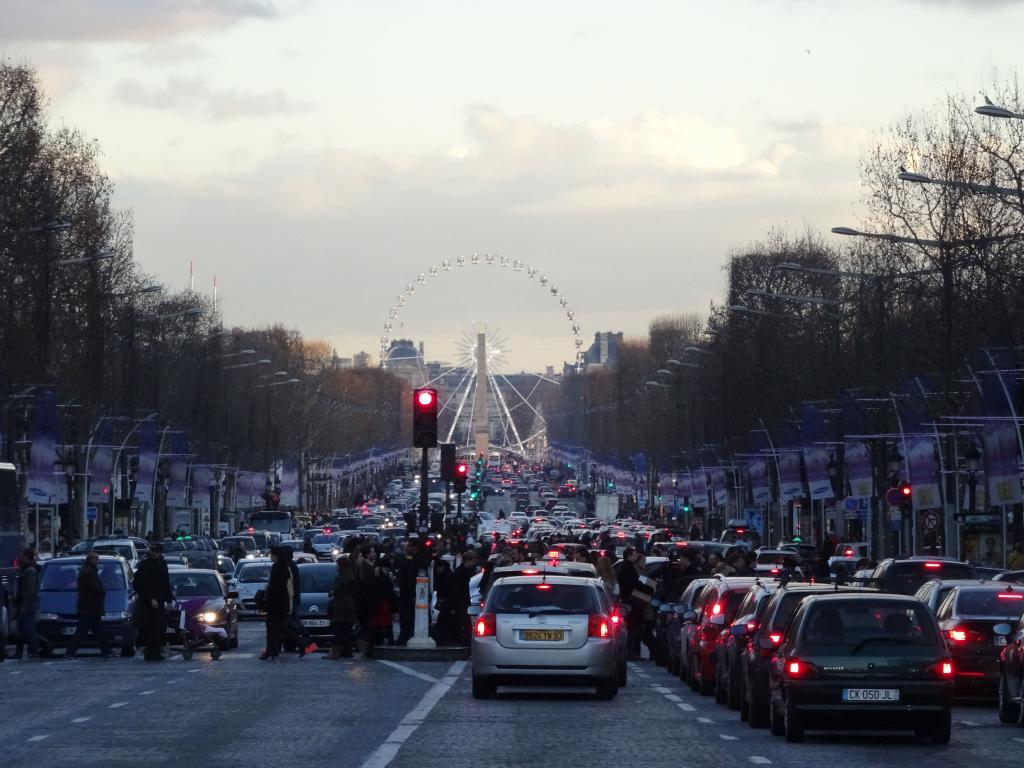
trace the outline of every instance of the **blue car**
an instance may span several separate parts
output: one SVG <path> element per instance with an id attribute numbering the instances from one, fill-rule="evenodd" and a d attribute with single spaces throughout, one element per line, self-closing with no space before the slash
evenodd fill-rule
<path id="1" fill-rule="evenodd" d="M 40 584 L 40 609 L 37 626 L 41 640 L 41 655 L 49 656 L 55 648 L 66 648 L 77 628 L 77 576 L 86 556 L 80 555 L 54 558 L 43 563 Z M 106 590 L 102 621 L 108 643 L 113 647 L 121 647 L 122 656 L 134 656 L 134 633 L 133 618 L 135 598 L 131 585 L 132 574 L 126 561 L 121 557 L 100 555 L 98 564 L 99 576 Z M 95 641 L 90 637 L 84 647 L 94 647 Z"/>

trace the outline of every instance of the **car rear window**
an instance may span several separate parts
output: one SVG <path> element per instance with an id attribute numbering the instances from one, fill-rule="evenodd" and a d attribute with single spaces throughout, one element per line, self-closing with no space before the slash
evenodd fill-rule
<path id="1" fill-rule="evenodd" d="M 913 594 L 923 584 L 930 579 L 954 580 L 975 578 L 975 568 L 963 563 L 938 561 L 939 562 L 914 562 L 896 563 L 890 566 L 885 573 L 884 579 L 890 583 L 883 586 L 904 594 Z"/>
<path id="2" fill-rule="evenodd" d="M 301 593 L 326 593 L 331 591 L 337 574 L 337 569 L 333 566 L 323 567 L 311 566 L 299 568 L 299 584 Z"/>
<path id="3" fill-rule="evenodd" d="M 587 614 L 600 612 L 600 606 L 595 592 L 590 586 L 539 583 L 508 585 L 496 585 L 491 591 L 487 599 L 486 612 L 500 614 L 528 614 L 537 612 L 575 614 Z"/>
<path id="4" fill-rule="evenodd" d="M 957 600 L 956 613 L 962 617 L 996 617 L 1018 619 L 1024 612 L 1024 592 L 998 592 L 986 589 L 967 589 L 961 591 Z"/>
<path id="5" fill-rule="evenodd" d="M 97 553 L 111 555 L 119 556 L 129 560 L 135 558 L 135 553 L 131 546 L 122 544 L 117 545 L 113 544 L 97 544 L 93 548 Z"/>
<path id="6" fill-rule="evenodd" d="M 855 601 L 828 601 L 810 607 L 802 625 L 800 644 L 833 649 L 835 655 L 879 655 L 904 655 L 904 651 L 914 652 L 915 648 L 936 646 L 939 642 L 934 622 L 924 606 L 890 602 L 859 600 Z"/>

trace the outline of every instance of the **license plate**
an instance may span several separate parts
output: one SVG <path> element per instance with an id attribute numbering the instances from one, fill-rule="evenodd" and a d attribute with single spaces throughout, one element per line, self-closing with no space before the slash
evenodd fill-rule
<path id="1" fill-rule="evenodd" d="M 886 689 L 858 688 L 856 689 L 843 689 L 842 698 L 843 702 L 898 702 L 900 699 L 900 693 L 899 689 Z"/>
<path id="2" fill-rule="evenodd" d="M 1007 637 L 1000 635 L 996 635 L 994 638 L 994 644 L 997 646 L 1007 646 Z"/>
<path id="3" fill-rule="evenodd" d="M 62 630 L 62 634 L 66 636 L 74 635 L 77 628 L 74 626 L 65 626 Z"/>
<path id="4" fill-rule="evenodd" d="M 313 627 L 317 628 L 329 626 L 329 621 L 322 619 L 306 619 L 301 621 L 301 624 L 306 627 Z"/>
<path id="5" fill-rule="evenodd" d="M 523 641 L 562 641 L 564 637 L 564 630 L 523 630 Z"/>

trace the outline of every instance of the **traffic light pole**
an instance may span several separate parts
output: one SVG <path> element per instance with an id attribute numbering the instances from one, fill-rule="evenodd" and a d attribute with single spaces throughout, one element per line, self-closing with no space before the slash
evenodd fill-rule
<path id="1" fill-rule="evenodd" d="M 429 468 L 428 447 L 422 447 L 420 475 L 420 508 L 417 528 L 420 535 L 420 551 L 416 582 L 414 612 L 414 636 L 408 640 L 408 646 L 414 648 L 433 648 L 435 644 L 429 635 L 430 597 L 431 593 L 429 579 L 430 562 L 426 554 L 425 539 L 428 532 L 429 518 L 428 492 L 429 484 L 428 476 Z"/>
<path id="2" fill-rule="evenodd" d="M 429 467 L 428 448 L 424 447 L 422 449 L 420 475 L 420 498 L 418 528 L 421 532 L 428 529 L 429 525 L 429 509 L 428 498 L 429 482 L 428 477 Z"/>

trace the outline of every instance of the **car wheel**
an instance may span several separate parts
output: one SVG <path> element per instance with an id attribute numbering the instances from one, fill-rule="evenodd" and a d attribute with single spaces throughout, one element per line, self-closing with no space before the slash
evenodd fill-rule
<path id="1" fill-rule="evenodd" d="M 191 660 L 192 656 L 192 649 L 186 645 L 182 651 L 182 658 L 186 661 Z"/>
<path id="2" fill-rule="evenodd" d="M 951 713 L 951 709 L 947 709 L 932 723 L 931 730 L 931 739 L 934 744 L 945 745 L 949 743 L 951 738 L 951 730 L 952 726 Z"/>
<path id="3" fill-rule="evenodd" d="M 680 663 L 678 657 L 670 656 L 668 661 L 667 668 L 668 673 L 673 676 L 678 676 L 680 671 Z"/>
<path id="4" fill-rule="evenodd" d="M 803 741 L 804 737 L 804 728 L 802 718 L 787 706 L 784 711 L 784 736 L 786 741 L 790 743 L 798 743 Z"/>
<path id="5" fill-rule="evenodd" d="M 691 655 L 687 667 L 687 681 L 691 691 L 698 692 L 700 687 L 700 684 L 695 675 L 695 660 Z"/>
<path id="6" fill-rule="evenodd" d="M 720 676 L 716 674 L 716 679 L 714 691 L 715 699 L 716 704 L 724 706 L 728 703 L 728 697 L 727 684 L 723 682 Z"/>
<path id="7" fill-rule="evenodd" d="M 665 667 L 668 663 L 667 650 L 663 642 L 657 641 L 654 655 L 655 665 Z"/>
<path id="8" fill-rule="evenodd" d="M 768 707 L 769 711 L 769 722 L 770 730 L 773 735 L 780 736 L 784 735 L 785 731 L 784 723 L 783 719 L 778 712 L 777 708 L 773 702 L 770 702 Z"/>
<path id="9" fill-rule="evenodd" d="M 597 698 L 604 700 L 609 700 L 615 697 L 618 691 L 618 687 L 615 678 L 612 677 L 597 684 L 596 688 Z"/>
<path id="10" fill-rule="evenodd" d="M 618 686 L 623 687 L 627 686 L 628 672 L 628 666 L 624 658 L 617 663 L 616 680 Z"/>
<path id="11" fill-rule="evenodd" d="M 1008 690 L 1008 686 L 1005 675 L 1001 673 L 998 691 L 998 716 L 1001 723 L 1017 723 L 1020 709 L 1016 702 L 1013 702 Z"/>
<path id="12" fill-rule="evenodd" d="M 730 672 L 728 679 L 726 690 L 726 705 L 728 709 L 736 711 L 740 709 L 741 702 L 740 687 L 740 682 L 730 666 Z"/>
<path id="13" fill-rule="evenodd" d="M 472 696 L 476 699 L 488 699 L 495 695 L 496 691 L 496 685 L 489 678 L 473 675 L 472 680 Z"/>
<path id="14" fill-rule="evenodd" d="M 766 707 L 764 703 L 758 699 L 753 688 L 749 687 L 747 691 L 747 696 L 748 722 L 751 727 L 757 729 L 766 727 L 770 724 L 769 707 Z"/>
<path id="15" fill-rule="evenodd" d="M 130 658 L 135 656 L 135 649 L 134 644 L 130 644 L 121 648 L 121 656 L 124 658 Z"/>
<path id="16" fill-rule="evenodd" d="M 739 710 L 741 723 L 749 721 L 750 708 L 745 686 L 745 678 L 741 677 L 739 685 Z"/>
<path id="17" fill-rule="evenodd" d="M 701 676 L 698 685 L 698 690 L 701 696 L 709 696 L 713 692 L 715 683 L 714 677 L 708 675 L 702 670 Z"/>
<path id="18" fill-rule="evenodd" d="M 1024 726 L 1024 679 L 1021 679 L 1018 683 L 1018 705 L 1016 721 L 1018 725 Z"/>

